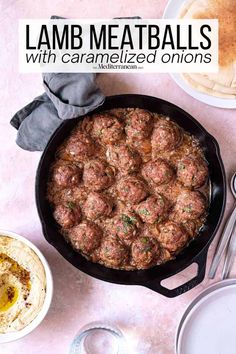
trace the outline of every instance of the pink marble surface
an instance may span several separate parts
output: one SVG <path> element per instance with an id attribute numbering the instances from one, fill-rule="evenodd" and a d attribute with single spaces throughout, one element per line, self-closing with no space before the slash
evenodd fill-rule
<path id="1" fill-rule="evenodd" d="M 124 0 L 118 1 L 98 0 L 94 1 L 76 0 L 40 0 L 0 0 L 0 23 L 1 29 L 0 46 L 1 76 L 0 134 L 1 147 L 0 152 L 0 227 L 20 233 L 30 239 L 43 251 L 52 269 L 54 280 L 54 295 L 51 308 L 43 323 L 31 334 L 17 342 L 1 345 L 0 354 L 31 353 L 29 354 L 67 353 L 72 339 L 81 326 L 93 320 L 109 320 L 122 329 L 130 343 L 131 352 L 139 354 L 173 354 L 176 328 L 185 309 L 195 296 L 212 282 L 206 278 L 203 283 L 191 291 L 177 298 L 169 299 L 143 287 L 109 284 L 92 278 L 80 272 L 64 260 L 43 238 L 34 200 L 34 184 L 36 168 L 41 154 L 26 152 L 17 147 L 14 141 L 17 132 L 8 124 L 11 116 L 20 108 L 42 92 L 41 76 L 33 74 L 24 75 L 18 73 L 17 54 L 17 20 L 21 18 L 46 18 L 53 14 L 75 18 L 110 18 L 116 16 L 126 16 L 139 15 L 145 18 L 160 18 L 166 4 L 166 0 Z M 99 76 L 99 82 L 106 95 L 125 93 L 141 93 L 166 99 L 180 106 L 199 120 L 203 125 L 219 142 L 228 178 L 236 168 L 236 137 L 235 110 L 224 110 L 211 107 L 197 101 L 186 94 L 175 84 L 167 74 L 131 74 L 127 75 L 109 74 Z M 171 285 L 186 281 L 193 273 L 190 269 L 170 280 Z M 233 199 L 229 192 L 227 201 L 226 216 L 232 207 Z M 208 268 L 216 243 L 217 236 L 208 255 Z M 236 276 L 235 265 L 231 276 Z M 220 269 L 218 275 L 214 281 L 220 278 Z"/>

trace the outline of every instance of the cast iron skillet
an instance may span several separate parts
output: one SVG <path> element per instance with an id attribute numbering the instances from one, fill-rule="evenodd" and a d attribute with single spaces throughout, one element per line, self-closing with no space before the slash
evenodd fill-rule
<path id="1" fill-rule="evenodd" d="M 173 260 L 161 265 L 147 270 L 129 271 L 109 269 L 99 264 L 92 263 L 76 252 L 72 248 L 64 239 L 60 234 L 58 227 L 53 218 L 49 203 L 46 198 L 46 188 L 49 168 L 54 159 L 55 152 L 58 147 L 69 134 L 80 118 L 65 121 L 55 132 L 48 143 L 43 153 L 38 167 L 36 179 L 36 199 L 37 207 L 43 230 L 44 235 L 47 241 L 58 250 L 60 254 L 72 264 L 80 270 L 96 278 L 106 281 L 120 284 L 133 285 L 141 285 L 149 288 L 168 297 L 175 297 L 191 289 L 200 283 L 204 279 L 208 248 L 214 237 L 222 219 L 225 205 L 226 195 L 226 184 L 224 168 L 221 158 L 218 144 L 214 138 L 190 115 L 178 107 L 166 101 L 153 97 L 141 95 L 130 94 L 107 97 L 103 105 L 91 113 L 98 112 L 114 108 L 136 107 L 146 109 L 152 112 L 161 113 L 168 116 L 175 121 L 184 129 L 192 134 L 199 139 L 209 165 L 210 185 L 211 190 L 209 212 L 205 226 L 200 232 L 199 236 Z M 161 281 L 181 271 L 193 263 L 198 263 L 198 272 L 196 276 L 184 284 L 174 289 L 167 289 L 161 285 Z"/>

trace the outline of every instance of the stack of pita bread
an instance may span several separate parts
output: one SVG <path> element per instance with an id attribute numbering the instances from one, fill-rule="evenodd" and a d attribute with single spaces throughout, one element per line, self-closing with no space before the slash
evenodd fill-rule
<path id="1" fill-rule="evenodd" d="M 181 18 L 204 19 L 219 19 L 219 69 L 218 73 L 210 74 L 183 74 L 182 76 L 187 83 L 197 90 L 213 96 L 229 99 L 236 99 L 236 0 L 187 0 L 181 9 L 179 17 Z"/>

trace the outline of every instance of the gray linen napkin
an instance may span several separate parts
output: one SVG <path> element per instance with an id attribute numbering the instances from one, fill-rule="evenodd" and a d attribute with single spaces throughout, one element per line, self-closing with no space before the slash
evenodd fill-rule
<path id="1" fill-rule="evenodd" d="M 96 74 L 82 73 L 48 73 L 43 75 L 43 80 L 45 93 L 37 97 L 30 103 L 15 114 L 9 123 L 18 130 L 16 142 L 21 148 L 31 151 L 40 151 L 44 149 L 51 135 L 64 120 L 81 116 L 95 109 L 103 103 L 105 98 L 101 91 L 96 84 L 95 80 Z"/>

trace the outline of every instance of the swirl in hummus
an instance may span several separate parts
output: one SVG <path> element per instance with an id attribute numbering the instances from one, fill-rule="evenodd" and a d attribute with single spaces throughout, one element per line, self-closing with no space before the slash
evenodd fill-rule
<path id="1" fill-rule="evenodd" d="M 0 333 L 4 333 L 18 331 L 25 327 L 36 318 L 44 303 L 46 292 L 46 277 L 43 265 L 34 251 L 28 246 L 21 241 L 7 236 L 0 236 Z"/>

